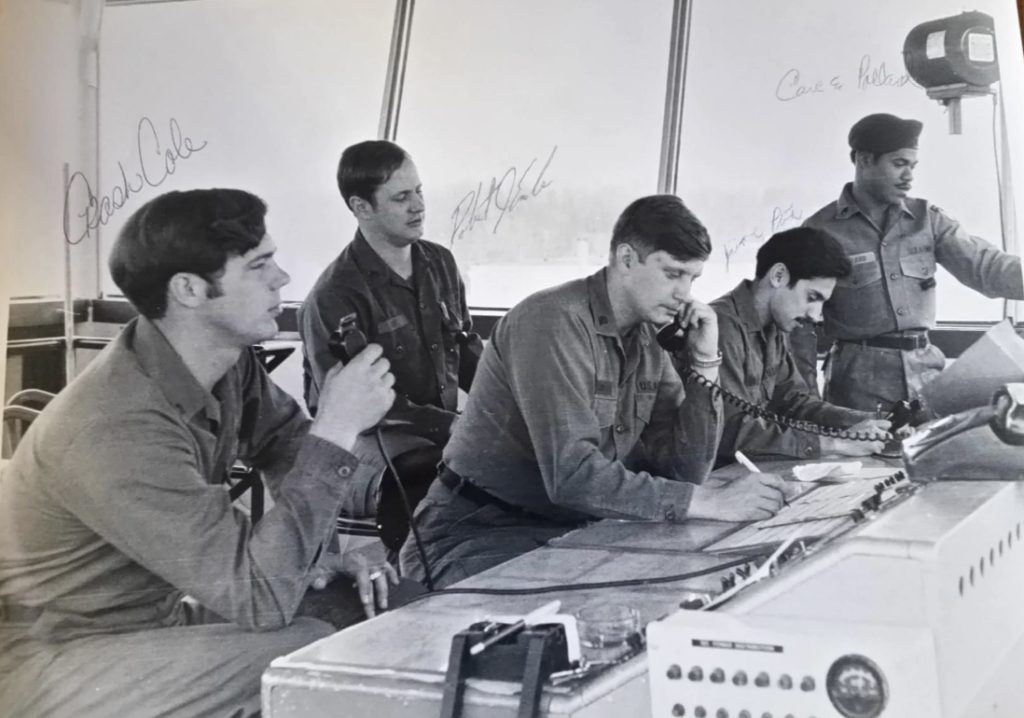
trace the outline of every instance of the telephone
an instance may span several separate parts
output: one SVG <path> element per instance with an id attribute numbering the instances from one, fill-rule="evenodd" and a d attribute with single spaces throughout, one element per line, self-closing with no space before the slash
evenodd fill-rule
<path id="1" fill-rule="evenodd" d="M 950 415 L 920 426 L 914 434 L 903 442 L 903 456 L 908 475 L 913 478 L 1000 480 L 1024 481 L 1024 383 L 1010 383 L 996 391 L 990 404 Z"/>
<path id="2" fill-rule="evenodd" d="M 699 384 L 715 395 L 737 407 L 742 412 L 755 418 L 759 418 L 783 427 L 826 437 L 859 441 L 891 441 L 888 435 L 871 432 L 855 432 L 823 426 L 774 413 L 754 404 L 710 381 L 694 370 L 684 361 L 681 370 L 682 378 L 687 381 Z M 655 338 L 662 348 L 671 353 L 677 353 L 686 349 L 690 327 L 682 327 L 681 314 L 677 314 L 673 321 L 659 330 Z M 895 430 L 897 417 L 906 424 L 912 417 L 913 405 L 906 402 L 897 402 L 889 413 Z"/>

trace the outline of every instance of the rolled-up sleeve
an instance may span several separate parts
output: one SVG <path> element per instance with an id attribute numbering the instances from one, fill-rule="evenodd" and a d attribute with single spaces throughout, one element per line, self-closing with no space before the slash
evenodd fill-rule
<path id="1" fill-rule="evenodd" d="M 694 467 L 692 455 L 664 461 L 688 481 L 628 469 L 622 460 L 608 458 L 602 451 L 601 426 L 592 404 L 596 385 L 595 352 L 604 351 L 601 341 L 577 314 L 555 311 L 541 303 L 507 315 L 496 329 L 493 342 L 504 366 L 511 391 L 523 417 L 547 494 L 554 504 L 598 517 L 678 521 L 685 519 L 693 489 L 691 480 L 702 481 L 707 471 Z M 672 416 L 672 427 L 655 452 L 664 456 L 685 430 L 680 424 L 700 415 L 700 398 L 684 403 L 677 376 L 674 383 L 659 388 L 658 411 Z M 694 448 L 701 459 L 707 459 L 707 441 Z M 708 414 L 701 420 L 714 425 L 714 418 Z"/>

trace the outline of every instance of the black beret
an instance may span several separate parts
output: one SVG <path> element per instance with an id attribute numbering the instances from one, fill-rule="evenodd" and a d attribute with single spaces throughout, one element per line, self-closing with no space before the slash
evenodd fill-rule
<path id="1" fill-rule="evenodd" d="M 905 119 L 886 113 L 879 113 L 866 116 L 853 125 L 849 133 L 848 139 L 850 147 L 853 151 L 862 151 L 877 154 L 884 154 L 906 148 L 916 149 L 923 124 L 917 120 Z"/>

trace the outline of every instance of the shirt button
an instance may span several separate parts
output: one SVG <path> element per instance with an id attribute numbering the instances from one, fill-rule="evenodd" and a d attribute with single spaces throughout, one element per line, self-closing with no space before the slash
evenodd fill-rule
<path id="1" fill-rule="evenodd" d="M 625 432 L 625 428 L 624 426 L 620 424 L 620 425 L 616 426 L 616 432 L 620 434 L 621 434 Z"/>
<path id="2" fill-rule="evenodd" d="M 902 316 L 903 315 L 906 313 L 905 310 L 906 309 L 900 308 L 898 309 L 897 310 L 897 314 Z"/>
<path id="3" fill-rule="evenodd" d="M 440 386 L 440 390 L 443 391 L 446 389 L 446 385 L 442 384 Z"/>
<path id="4" fill-rule="evenodd" d="M 430 346 L 431 350 L 433 351 L 438 349 L 438 344 L 434 343 L 433 342 Z"/>
<path id="5" fill-rule="evenodd" d="M 813 454 L 813 447 L 809 446 L 808 445 L 805 449 L 805 453 L 809 456 Z"/>
<path id="6" fill-rule="evenodd" d="M 880 246 L 887 247 L 888 245 L 887 241 L 882 241 Z"/>
<path id="7" fill-rule="evenodd" d="M 352 474 L 352 470 L 349 466 L 344 466 L 338 469 L 338 474 L 342 477 L 348 477 Z"/>
<path id="8" fill-rule="evenodd" d="M 426 309 L 426 305 L 424 302 L 420 302 L 419 306 L 421 310 L 422 309 Z"/>
<path id="9" fill-rule="evenodd" d="M 890 274 L 890 278 L 895 281 L 898 277 L 897 272 L 896 274 L 895 272 Z"/>
<path id="10" fill-rule="evenodd" d="M 666 511 L 665 516 L 666 520 L 670 521 L 674 521 L 676 516 L 674 510 L 670 509 Z"/>

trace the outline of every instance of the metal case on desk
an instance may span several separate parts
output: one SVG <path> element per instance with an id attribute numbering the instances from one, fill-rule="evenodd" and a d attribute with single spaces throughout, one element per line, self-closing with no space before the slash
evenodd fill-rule
<path id="1" fill-rule="evenodd" d="M 880 716 L 906 718 L 971 718 L 992 714 L 977 696 L 1024 633 L 1024 542 L 1020 533 L 1024 515 L 1024 484 L 989 482 L 937 483 L 856 531 L 783 568 L 778 576 L 751 587 L 717 610 L 730 616 L 712 617 L 682 612 L 648 626 L 653 715 L 673 716 L 671 699 L 680 684 L 702 696 L 709 683 L 688 685 L 685 676 L 691 665 L 708 664 L 708 649 L 689 644 L 694 625 L 710 630 L 718 624 L 724 640 L 743 641 L 743 636 L 775 635 L 778 645 L 794 647 L 777 655 L 776 669 L 811 678 L 824 690 L 830 663 L 843 655 L 863 652 L 883 670 L 892 698 Z M 788 712 L 795 716 L 844 716 L 829 700 L 809 712 L 802 699 Z M 679 665 L 685 680 L 668 679 L 668 668 Z M 741 687 L 728 682 L 714 686 L 738 691 Z M 821 653 L 813 649 L 814 635 L 820 635 Z M 917 654 L 921 646 L 930 646 L 928 657 Z M 922 675 L 921 666 L 932 666 L 933 675 Z M 714 641 L 714 630 L 704 636 Z"/>

